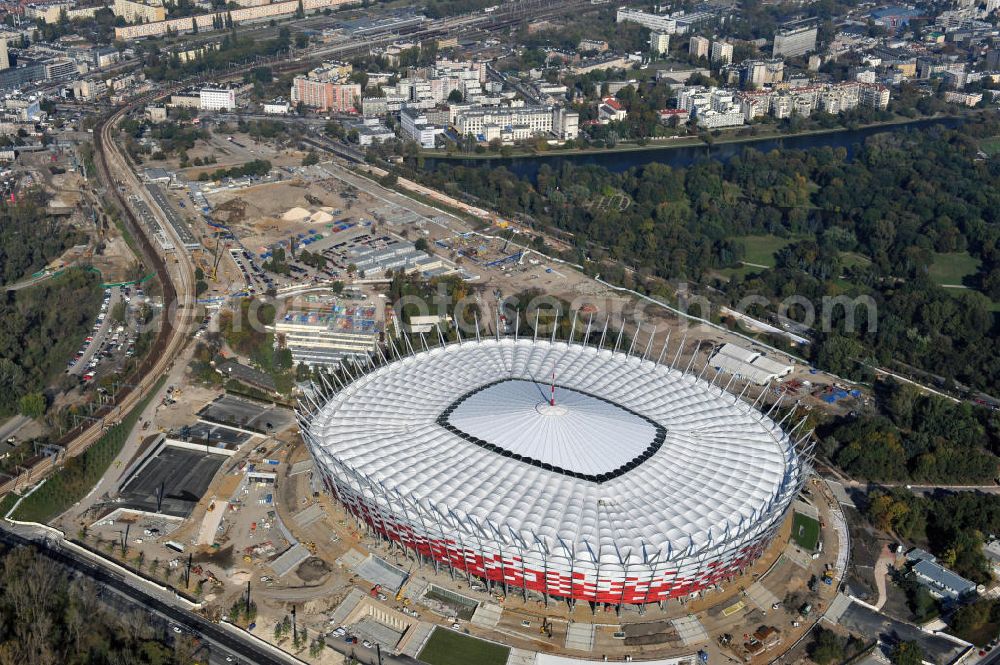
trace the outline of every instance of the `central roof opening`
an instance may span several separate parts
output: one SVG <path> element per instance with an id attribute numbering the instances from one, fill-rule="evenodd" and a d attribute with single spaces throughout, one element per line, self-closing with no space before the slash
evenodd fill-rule
<path id="1" fill-rule="evenodd" d="M 556 384 L 553 396 L 552 384 L 520 379 L 508 379 L 485 385 L 464 395 L 447 407 L 437 419 L 438 424 L 471 442 L 503 455 L 552 471 L 597 482 L 609 480 L 635 467 L 658 450 L 666 436 L 666 430 L 654 421 L 603 398 Z"/>

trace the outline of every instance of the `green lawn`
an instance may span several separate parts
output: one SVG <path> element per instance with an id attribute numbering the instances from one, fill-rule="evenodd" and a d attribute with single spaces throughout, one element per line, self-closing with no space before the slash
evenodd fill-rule
<path id="1" fill-rule="evenodd" d="M 993 137 L 982 139 L 979 143 L 980 149 L 988 155 L 992 156 L 1000 153 L 1000 136 Z"/>
<path id="2" fill-rule="evenodd" d="M 13 492 L 9 492 L 0 502 L 0 518 L 6 517 L 6 515 L 14 505 L 20 497 L 19 495 Z"/>
<path id="3" fill-rule="evenodd" d="M 937 284 L 958 285 L 963 284 L 963 278 L 974 275 L 979 270 L 980 264 L 979 260 L 964 252 L 957 253 L 935 253 L 933 262 L 929 270 L 929 275 Z"/>
<path id="4" fill-rule="evenodd" d="M 842 252 L 840 255 L 841 265 L 846 268 L 851 267 L 861 267 L 870 265 L 871 263 L 870 259 L 860 254 L 853 252 Z"/>
<path id="5" fill-rule="evenodd" d="M 772 235 L 764 236 L 746 236 L 734 238 L 738 242 L 743 243 L 746 249 L 744 261 L 748 263 L 773 267 L 775 263 L 775 253 L 786 246 L 794 242 L 794 238 L 783 238 Z"/>
<path id="6" fill-rule="evenodd" d="M 817 520 L 809 516 L 796 512 L 793 517 L 792 532 L 792 539 L 801 547 L 810 553 L 815 550 L 819 542 L 820 534 L 820 525 Z"/>
<path id="7" fill-rule="evenodd" d="M 435 628 L 431 636 L 419 654 L 418 659 L 430 665 L 505 665 L 510 651 L 509 647 L 485 641 L 449 630 L 440 628 Z"/>

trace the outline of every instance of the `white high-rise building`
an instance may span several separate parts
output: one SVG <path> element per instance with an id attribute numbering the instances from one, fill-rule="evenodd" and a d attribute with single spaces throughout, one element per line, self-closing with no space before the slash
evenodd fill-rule
<path id="1" fill-rule="evenodd" d="M 712 43 L 711 52 L 711 62 L 714 64 L 731 64 L 733 56 L 733 45 L 726 42 L 717 41 Z"/>
<path id="2" fill-rule="evenodd" d="M 791 27 L 779 30 L 775 33 L 772 56 L 777 57 L 781 56 L 792 57 L 803 55 L 816 49 L 818 30 L 816 26 Z"/>
<path id="3" fill-rule="evenodd" d="M 213 111 L 225 110 L 226 111 L 232 111 L 236 109 L 235 90 L 228 88 L 203 88 L 200 92 L 199 108 L 202 110 Z"/>
<path id="4" fill-rule="evenodd" d="M 656 31 L 652 31 L 650 35 L 650 51 L 656 56 L 663 55 L 669 51 L 670 39 L 670 35 L 669 34 Z"/>

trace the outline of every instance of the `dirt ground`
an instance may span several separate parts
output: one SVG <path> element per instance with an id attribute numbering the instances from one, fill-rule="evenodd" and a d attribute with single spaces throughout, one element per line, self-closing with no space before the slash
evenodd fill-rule
<path id="1" fill-rule="evenodd" d="M 213 217 L 228 224 L 249 250 L 259 254 L 276 242 L 300 233 L 308 233 L 314 230 L 326 236 L 330 232 L 327 224 L 284 220 L 283 215 L 297 206 L 313 213 L 323 210 L 336 220 L 349 218 L 356 223 L 360 217 L 371 219 L 375 200 L 362 192 L 355 196 L 346 196 L 339 182 L 326 180 L 309 182 L 299 178 L 291 178 L 280 182 L 267 183 L 245 188 L 220 191 L 206 195 L 214 207 Z"/>

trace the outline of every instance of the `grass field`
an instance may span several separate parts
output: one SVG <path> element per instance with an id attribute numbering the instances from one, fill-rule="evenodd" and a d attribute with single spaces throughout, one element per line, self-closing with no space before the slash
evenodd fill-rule
<path id="1" fill-rule="evenodd" d="M 4 517 L 10 510 L 20 497 L 12 491 L 11 493 L 7 494 L 0 503 L 0 518 Z"/>
<path id="2" fill-rule="evenodd" d="M 764 236 L 743 236 L 734 239 L 744 244 L 746 250 L 744 261 L 751 264 L 764 265 L 771 267 L 775 266 L 775 253 L 786 246 L 794 242 L 794 238 L 783 238 L 772 235 Z"/>
<path id="3" fill-rule="evenodd" d="M 792 534 L 792 539 L 801 547 L 810 553 L 815 550 L 818 544 L 820 536 L 820 525 L 817 520 L 809 516 L 796 512 L 793 517 Z"/>
<path id="4" fill-rule="evenodd" d="M 992 156 L 1000 153 L 1000 136 L 991 137 L 983 139 L 979 142 L 979 146 L 982 151 L 988 155 Z"/>
<path id="5" fill-rule="evenodd" d="M 871 264 L 871 261 L 863 255 L 852 252 L 842 252 L 840 255 L 841 265 L 846 268 L 849 267 L 867 266 Z"/>
<path id="6" fill-rule="evenodd" d="M 974 275 L 979 269 L 981 261 L 962 251 L 961 253 L 935 253 L 933 262 L 929 270 L 929 275 L 937 284 L 958 285 L 963 284 L 963 279 Z"/>
<path id="7" fill-rule="evenodd" d="M 449 630 L 440 628 L 435 628 L 431 636 L 419 654 L 418 659 L 430 665 L 505 665 L 510 651 L 509 647 L 481 640 Z"/>

